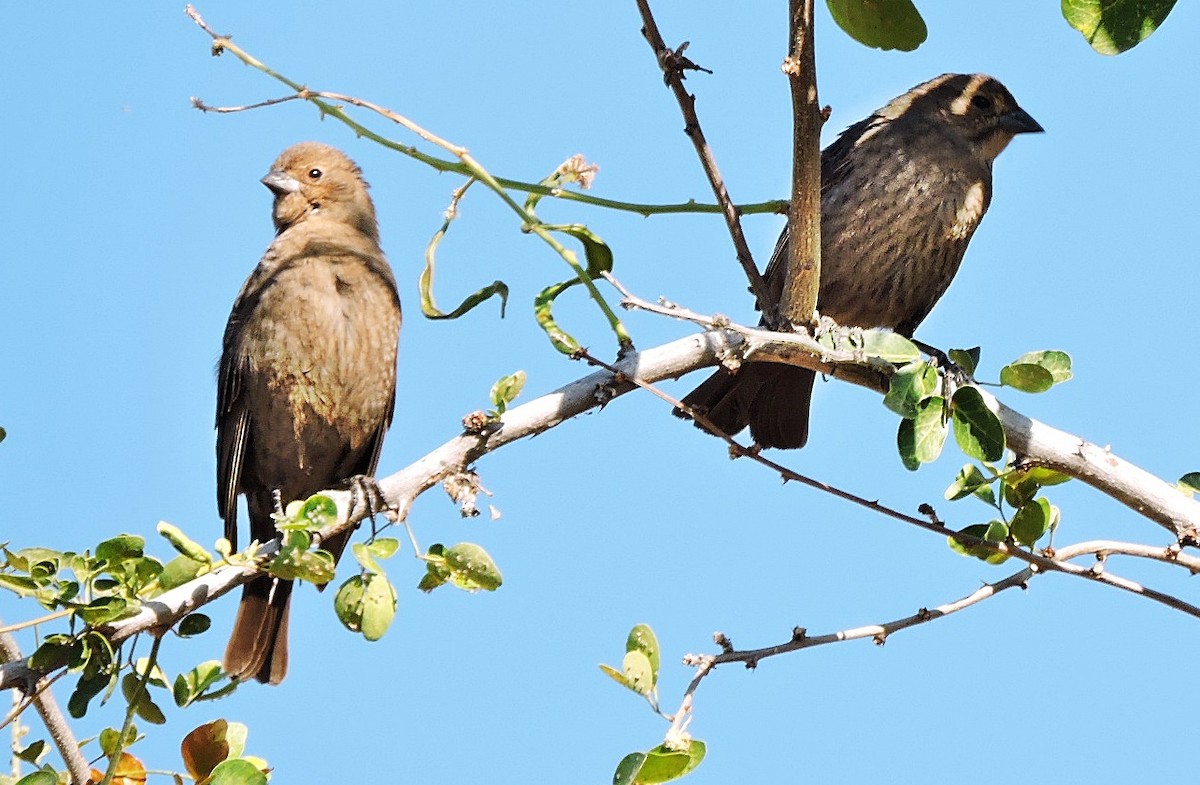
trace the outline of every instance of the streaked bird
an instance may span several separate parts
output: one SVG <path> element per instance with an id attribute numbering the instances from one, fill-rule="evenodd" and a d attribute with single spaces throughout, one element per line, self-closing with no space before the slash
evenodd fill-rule
<path id="1" fill-rule="evenodd" d="M 843 132 L 821 155 L 821 271 L 817 309 L 843 326 L 887 327 L 909 338 L 945 292 L 958 270 L 968 244 L 991 202 L 993 162 L 1017 134 L 1044 131 L 999 81 L 987 75 L 944 74 L 910 90 Z M 736 373 L 721 369 L 683 399 L 729 435 L 749 426 L 754 440 L 761 447 L 800 448 L 807 442 L 813 371 L 779 364 L 749 362 Z M 785 227 L 767 268 L 764 279 L 776 302 L 784 291 L 788 233 Z"/>

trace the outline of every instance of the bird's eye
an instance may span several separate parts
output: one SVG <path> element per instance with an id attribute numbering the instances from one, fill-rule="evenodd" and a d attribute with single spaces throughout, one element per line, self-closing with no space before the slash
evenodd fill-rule
<path id="1" fill-rule="evenodd" d="M 312 168 L 308 173 L 309 178 L 313 180 L 319 180 L 322 176 L 322 171 L 318 168 Z"/>
<path id="2" fill-rule="evenodd" d="M 972 105 L 978 109 L 986 111 L 992 108 L 992 101 L 987 95 L 977 94 L 972 97 L 971 101 Z"/>

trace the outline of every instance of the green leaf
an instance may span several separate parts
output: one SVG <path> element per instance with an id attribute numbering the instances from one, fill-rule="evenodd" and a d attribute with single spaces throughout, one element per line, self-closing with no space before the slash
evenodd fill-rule
<path id="1" fill-rule="evenodd" d="M 523 370 L 519 370 L 513 374 L 502 377 L 495 382 L 490 391 L 490 399 L 498 414 L 502 414 L 506 411 L 507 407 L 520 393 L 526 383 L 526 374 Z"/>
<path id="2" fill-rule="evenodd" d="M 913 418 L 917 416 L 919 403 L 935 393 L 939 387 L 939 376 L 936 369 L 927 362 L 912 362 L 900 368 L 892 374 L 889 384 L 889 389 L 883 400 L 885 406 L 902 417 Z"/>
<path id="3" fill-rule="evenodd" d="M 1034 499 L 1041 487 L 1038 483 L 1031 480 L 1012 476 L 1004 478 L 1002 489 L 1005 501 L 1014 508 L 1022 507 Z"/>
<path id="4" fill-rule="evenodd" d="M 1027 364 L 1038 365 L 1051 373 L 1055 385 L 1070 380 L 1073 376 L 1070 356 L 1064 352 L 1055 350 L 1041 350 L 1027 353 L 1018 358 L 1012 365 Z"/>
<path id="5" fill-rule="evenodd" d="M 288 580 L 303 580 L 322 586 L 335 576 L 335 563 L 331 554 L 324 550 L 308 551 L 312 539 L 303 531 L 290 531 L 284 536 L 279 552 L 270 564 L 270 574 Z"/>
<path id="6" fill-rule="evenodd" d="M 916 471 L 920 466 L 920 462 L 917 457 L 917 439 L 914 419 L 901 419 L 897 434 L 897 446 L 902 463 L 907 470 Z"/>
<path id="7" fill-rule="evenodd" d="M 1013 363 L 1002 368 L 1000 374 L 1000 380 L 1003 385 L 1028 393 L 1039 393 L 1050 389 L 1055 383 L 1053 374 L 1042 366 L 1030 363 Z"/>
<path id="8" fill-rule="evenodd" d="M 535 319 L 546 333 L 552 344 L 559 352 L 573 357 L 582 347 L 572 336 L 561 329 L 553 317 L 552 306 L 557 297 L 570 288 L 582 283 L 581 277 L 576 278 L 546 287 L 535 297 L 534 306 Z M 586 259 L 585 277 L 594 280 L 602 273 L 612 271 L 613 255 L 608 245 L 584 225 L 545 225 L 545 229 L 570 235 L 582 243 Z M 619 321 L 613 325 L 622 341 L 629 339 Z"/>
<path id="9" fill-rule="evenodd" d="M 1008 555 L 992 551 L 982 546 L 961 541 L 951 534 L 947 539 L 950 548 L 961 555 L 974 557 L 991 564 L 1000 564 L 1009 559 Z M 1004 542 L 1007 538 L 1009 533 L 1008 526 L 1002 521 L 994 520 L 986 524 L 974 524 L 961 529 L 960 533 L 978 539 L 993 542 Z"/>
<path id="10" fill-rule="evenodd" d="M 68 711 L 73 718 L 79 719 L 85 716 L 88 705 L 92 699 L 104 691 L 110 682 L 110 675 L 103 673 L 90 676 L 86 675 L 81 677 L 68 701 Z"/>
<path id="11" fill-rule="evenodd" d="M 1043 497 L 1039 497 L 1019 508 L 1013 515 L 1009 524 L 1014 538 L 1020 543 L 1030 547 L 1048 531 L 1051 521 L 1051 504 Z"/>
<path id="12" fill-rule="evenodd" d="M 608 676 L 621 685 L 629 689 L 633 690 L 634 688 L 624 673 L 620 670 L 606 664 L 600 664 L 598 667 Z"/>
<path id="13" fill-rule="evenodd" d="M 376 559 L 386 559 L 390 558 L 398 552 L 401 547 L 401 542 L 398 538 L 378 537 L 366 545 L 369 551 Z"/>
<path id="14" fill-rule="evenodd" d="M 127 611 L 129 607 L 128 601 L 122 598 L 110 596 L 98 598 L 89 603 L 86 607 L 78 609 L 77 613 L 85 623 L 91 626 L 96 626 L 113 621 L 123 616 Z"/>
<path id="15" fill-rule="evenodd" d="M 47 746 L 45 740 L 38 740 L 23 749 L 13 751 L 15 757 L 32 765 L 37 765 L 39 758 L 46 752 Z"/>
<path id="16" fill-rule="evenodd" d="M 580 241 L 585 253 L 587 275 L 594 280 L 604 272 L 611 272 L 613 268 L 613 253 L 608 245 L 585 225 L 577 224 L 547 226 L 546 229 L 564 233 Z"/>
<path id="17" fill-rule="evenodd" d="M 997 461 L 1004 455 L 1005 439 L 1003 428 L 998 418 L 987 406 L 978 390 L 973 387 L 960 387 L 953 394 L 951 408 L 955 437 L 960 449 L 969 456 L 978 460 Z"/>
<path id="18" fill-rule="evenodd" d="M 535 319 L 547 335 L 555 349 L 569 356 L 573 356 L 580 350 L 581 346 L 574 338 L 559 327 L 553 316 L 552 310 L 553 302 L 562 292 L 579 283 L 577 278 L 550 286 L 544 289 L 535 297 L 534 306 Z"/>
<path id="19" fill-rule="evenodd" d="M 206 785 L 266 785 L 268 778 L 256 765 L 245 759 L 238 758 L 224 761 L 214 768 L 209 779 L 206 781 Z"/>
<path id="20" fill-rule="evenodd" d="M 652 628 L 646 624 L 639 624 L 632 628 L 627 638 L 626 647 L 627 652 L 640 652 L 646 657 L 651 669 L 651 686 L 656 685 L 660 666 L 660 647 Z"/>
<path id="21" fill-rule="evenodd" d="M 192 637 L 206 632 L 211 626 L 211 620 L 207 615 L 200 613 L 192 613 L 187 616 L 179 623 L 178 632 L 181 637 Z"/>
<path id="22" fill-rule="evenodd" d="M 354 558 L 363 569 L 374 574 L 383 574 L 385 571 L 380 567 L 373 554 L 365 543 L 352 543 L 351 550 Z"/>
<path id="23" fill-rule="evenodd" d="M 1079 31 L 1096 52 L 1106 55 L 1115 55 L 1132 48 L 1153 34 L 1174 7 L 1176 0 L 1062 0 L 1061 7 L 1063 16 L 1072 27 Z"/>
<path id="24" fill-rule="evenodd" d="M 913 51 L 927 39 L 927 29 L 924 21 L 911 0 L 825 0 L 836 23 L 855 40 L 869 47 L 887 50 Z"/>
<path id="25" fill-rule="evenodd" d="M 134 703 L 134 699 L 139 685 L 139 678 L 132 673 L 128 673 L 121 679 L 121 687 L 123 695 L 127 702 L 133 703 L 136 715 L 147 722 L 156 725 L 165 724 L 166 718 L 162 711 L 149 696 L 148 690 L 143 690 Z"/>
<path id="26" fill-rule="evenodd" d="M 98 545 L 96 549 L 96 558 L 106 561 L 111 564 L 115 564 L 125 560 L 143 557 L 144 538 L 134 535 L 125 534 L 106 540 Z"/>
<path id="27" fill-rule="evenodd" d="M 467 591 L 485 590 L 494 591 L 502 585 L 502 576 L 495 563 L 483 548 L 473 543 L 459 543 L 443 550 L 444 566 L 450 570 L 449 581 L 458 587 Z"/>
<path id="28" fill-rule="evenodd" d="M 637 775 L 646 759 L 646 754 L 641 752 L 634 752 L 625 756 L 619 763 L 613 777 L 613 785 L 637 785 Z M 45 785 L 56 785 L 56 783 L 48 783 Z"/>
<path id="29" fill-rule="evenodd" d="M 1034 466 L 1020 470 L 1009 478 L 1016 477 L 1022 480 L 1028 480 L 1034 482 L 1040 487 L 1046 487 L 1058 485 L 1068 482 L 1073 479 L 1070 475 L 1044 467 Z"/>
<path id="30" fill-rule="evenodd" d="M 877 328 L 862 331 L 863 349 L 864 353 L 870 356 L 874 356 L 895 364 L 907 363 L 919 360 L 920 352 L 917 346 L 908 339 L 901 335 L 890 330 Z"/>
<path id="31" fill-rule="evenodd" d="M 1181 491 L 1189 495 L 1193 495 L 1200 491 L 1200 472 L 1189 472 L 1178 479 L 1177 485 Z"/>
<path id="32" fill-rule="evenodd" d="M 627 686 L 634 691 L 643 696 L 650 695 L 654 687 L 654 670 L 648 657 L 640 651 L 634 650 L 626 653 L 622 661 L 622 670 Z"/>
<path id="33" fill-rule="evenodd" d="M 979 346 L 968 349 L 950 349 L 947 354 L 951 361 L 969 376 L 973 376 L 978 367 L 979 360 L 981 355 L 981 350 Z"/>
<path id="34" fill-rule="evenodd" d="M 159 577 L 159 588 L 165 591 L 187 583 L 200 575 L 209 572 L 211 567 L 210 563 L 197 561 L 182 555 L 176 557 L 167 563 Z"/>
<path id="35" fill-rule="evenodd" d="M 915 459 L 921 463 L 930 463 L 936 460 L 941 453 L 948 429 L 944 417 L 945 402 L 943 398 L 937 396 L 926 399 L 919 405 L 917 417 L 913 420 L 915 435 Z"/>
<path id="36" fill-rule="evenodd" d="M 944 495 L 947 500 L 953 501 L 973 495 L 990 505 L 995 505 L 995 495 L 990 481 L 975 464 L 966 464 L 959 472 L 954 481 L 947 489 Z"/>
<path id="37" fill-rule="evenodd" d="M 448 213 L 445 221 L 428 244 L 425 255 L 425 265 L 419 278 L 419 294 L 422 313 L 428 318 L 434 320 L 458 318 L 494 296 L 500 297 L 500 317 L 504 318 L 509 291 L 508 287 L 503 281 L 497 280 L 465 298 L 459 306 L 450 312 L 442 312 L 436 304 L 433 292 L 436 250 L 440 242 L 447 232 L 454 216 Z"/>
<path id="38" fill-rule="evenodd" d="M 16 781 L 15 785 L 58 785 L 59 781 L 57 774 L 52 771 L 41 769 L 25 776 Z"/>
<path id="39" fill-rule="evenodd" d="M 334 596 L 334 606 L 337 617 L 346 628 L 352 632 L 360 632 L 362 627 L 363 599 L 365 595 L 366 585 L 364 577 L 360 574 L 352 576 L 343 582 Z"/>
<path id="40" fill-rule="evenodd" d="M 397 597 L 394 587 L 384 575 L 371 575 L 366 578 L 366 586 L 362 601 L 362 636 L 369 641 L 376 641 L 383 637 L 395 617 L 397 608 Z"/>
<path id="41" fill-rule="evenodd" d="M 305 500 L 298 513 L 297 518 L 307 523 L 307 527 L 311 530 L 317 530 L 337 524 L 338 519 L 338 512 L 336 504 L 331 497 L 320 494 L 316 494 Z"/>
<path id="42" fill-rule="evenodd" d="M 161 520 L 157 526 L 158 533 L 162 536 L 183 556 L 194 561 L 211 564 L 212 558 L 206 549 L 186 536 L 180 528 Z"/>
<path id="43" fill-rule="evenodd" d="M 103 754 L 110 758 L 117 755 L 137 741 L 137 729 L 135 725 L 131 725 L 125 732 L 122 740 L 121 731 L 113 728 L 105 728 L 98 734 L 98 743 Z"/>
<path id="44" fill-rule="evenodd" d="M 203 662 L 191 670 L 177 675 L 172 688 L 173 697 L 178 707 L 184 708 L 202 698 L 205 692 L 222 678 L 223 672 L 221 665 L 217 660 Z"/>
<path id="45" fill-rule="evenodd" d="M 702 761 L 706 753 L 706 746 L 702 741 L 692 740 L 688 744 L 688 748 L 683 750 L 670 748 L 665 745 L 660 745 L 646 752 L 638 770 L 631 781 L 640 785 L 653 785 L 678 779 L 691 771 Z"/>
<path id="46" fill-rule="evenodd" d="M 3 442 L 6 437 L 7 437 L 7 433 L 5 429 L 2 427 L 0 427 L 0 442 Z"/>
<path id="47" fill-rule="evenodd" d="M 910 470 L 916 470 L 921 464 L 935 461 L 940 454 L 947 434 L 947 426 L 944 420 L 944 399 L 935 395 L 918 404 L 916 418 L 901 420 L 897 438 L 898 446 L 903 464 Z"/>

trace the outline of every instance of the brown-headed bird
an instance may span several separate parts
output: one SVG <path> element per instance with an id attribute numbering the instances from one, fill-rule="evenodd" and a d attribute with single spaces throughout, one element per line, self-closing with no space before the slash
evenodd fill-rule
<path id="1" fill-rule="evenodd" d="M 394 409 L 398 337 L 402 314 L 395 278 L 381 250 L 374 207 L 359 168 L 339 150 L 306 141 L 282 152 L 262 181 L 274 193 L 275 238 L 237 297 L 226 327 L 218 373 L 217 444 L 218 508 L 225 522 L 225 537 L 237 547 L 237 495 L 246 495 L 251 538 L 265 543 L 277 536 L 274 520 L 276 490 L 284 503 L 351 482 L 361 482 L 374 472 Z M 285 677 L 288 657 L 287 632 L 292 582 L 263 575 L 246 584 L 223 666 L 234 677 L 276 684 Z M 322 543 L 336 558 L 346 546 L 348 533 Z"/>
<path id="2" fill-rule="evenodd" d="M 911 89 L 865 119 L 849 127 L 821 155 L 821 267 L 817 311 L 845 326 L 890 328 L 909 338 L 949 286 L 992 197 L 992 163 L 1016 134 L 1043 131 L 1000 82 L 986 75 L 945 74 Z M 778 363 L 744 363 L 736 374 L 721 369 L 682 400 L 731 435 L 749 426 L 754 441 L 762 447 L 799 448 L 806 443 L 814 372 Z M 785 227 L 766 270 L 765 281 L 776 302 L 784 291 L 788 235 Z"/>

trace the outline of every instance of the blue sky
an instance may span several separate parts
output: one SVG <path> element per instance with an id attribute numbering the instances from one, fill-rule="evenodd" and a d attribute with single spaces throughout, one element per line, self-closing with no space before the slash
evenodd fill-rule
<path id="1" fill-rule="evenodd" d="M 425 246 L 459 180 L 374 145 L 298 103 L 230 116 L 201 115 L 188 98 L 238 105 L 284 94 L 278 85 L 230 57 L 210 58 L 208 38 L 173 4 L 6 4 L 0 7 L 8 114 L 0 325 L 6 383 L 0 389 L 0 473 L 11 507 L 0 540 L 79 550 L 121 530 L 143 534 L 164 557 L 153 526 L 165 518 L 207 544 L 221 534 L 214 499 L 214 367 L 231 301 L 271 238 L 270 195 L 257 181 L 283 147 L 310 138 L 342 147 L 365 169 L 405 306 L 397 413 L 379 469 L 391 473 L 453 436 L 499 375 L 526 369 L 528 399 L 586 372 L 551 350 L 531 316 L 531 297 L 566 270 L 491 197 L 474 188 L 440 253 L 438 293 L 443 305 L 498 277 L 513 287 L 506 320 L 489 305 L 455 322 L 427 322 L 420 315 L 415 288 Z M 594 667 L 619 661 L 628 627 L 647 621 L 663 643 L 662 704 L 674 708 L 690 676 L 679 657 L 712 648 L 710 633 L 721 629 L 741 648 L 781 642 L 796 624 L 821 633 L 890 619 L 957 598 L 1016 569 L 959 558 L 935 538 L 727 458 L 723 445 L 675 419 L 651 396 L 635 395 L 487 458 L 477 467 L 503 518 L 464 520 L 439 492 L 421 498 L 410 517 L 421 543 L 479 541 L 497 559 L 507 582 L 497 594 L 417 593 L 421 568 L 406 547 L 391 569 L 400 587 L 398 620 L 374 645 L 342 631 L 325 596 L 304 588 L 294 602 L 292 669 L 286 683 L 170 715 L 135 751 L 155 769 L 179 768 L 178 739 L 215 716 L 250 724 L 249 750 L 276 765 L 277 781 L 607 782 L 623 754 L 657 744 L 667 726 Z M 996 163 L 994 201 L 953 286 L 917 335 L 934 346 L 983 346 L 982 378 L 1029 349 L 1062 348 L 1074 357 L 1076 379 L 1042 396 L 1000 393 L 1016 409 L 1099 443 L 1169 480 L 1200 467 L 1193 367 L 1196 149 L 1197 5 L 1182 2 L 1156 36 L 1120 58 L 1096 56 L 1050 3 L 924 3 L 930 38 L 916 53 L 883 53 L 851 43 L 820 10 L 817 48 L 821 100 L 834 108 L 826 139 L 909 87 L 946 71 L 987 71 L 1003 81 L 1048 133 L 1018 138 Z M 1200 624 L 1160 605 L 1053 575 L 952 618 L 894 636 L 885 647 L 845 643 L 712 674 L 698 692 L 692 732 L 709 744 L 709 758 L 689 781 L 898 781 L 1154 781 L 1178 776 L 1176 727 L 1189 727 L 1197 687 L 1178 670 L 1200 646 Z M 633 3 L 288 4 L 205 1 L 198 6 L 209 22 L 276 69 L 312 87 L 359 95 L 394 109 L 467 148 L 495 174 L 536 181 L 577 151 L 602 166 L 594 194 L 633 201 L 711 200 L 706 184 L 645 41 Z M 787 195 L 791 99 L 779 67 L 786 41 L 784 4 L 657 3 L 662 34 L 716 73 L 687 79 L 734 199 L 748 203 Z M 545 220 L 587 223 L 613 247 L 616 275 L 633 291 L 751 322 L 753 309 L 721 220 L 710 216 L 643 217 L 545 201 Z M 776 457 L 798 470 L 910 512 L 928 500 L 955 526 L 987 519 L 983 505 L 940 498 L 963 459 L 952 451 L 914 475 L 903 469 L 894 449 L 895 417 L 865 390 L 819 384 L 809 447 Z M 1064 543 L 1099 537 L 1166 543 L 1162 530 L 1076 483 L 1056 490 Z M 213 632 L 164 647 L 168 671 L 221 657 L 236 601 L 212 606 Z M 575 292 L 558 309 L 560 322 L 600 355 L 612 354 L 611 334 Z M 626 324 L 644 348 L 687 334 L 688 326 L 634 313 Z M 1175 572 L 1115 562 L 1110 569 L 1185 595 L 1196 590 Z M 766 215 L 745 220 L 752 249 L 763 264 L 784 219 Z M 80 723 L 81 737 L 120 720 L 111 706 Z M 9 623 L 36 611 L 1 598 L 0 614 Z M 372 126 L 406 143 L 416 140 L 367 117 Z M 669 386 L 682 395 L 700 376 Z"/>

